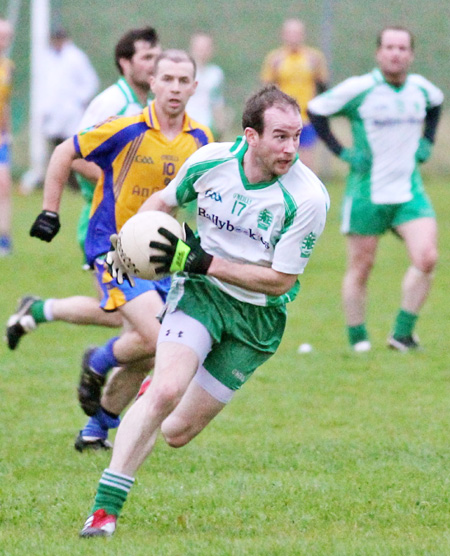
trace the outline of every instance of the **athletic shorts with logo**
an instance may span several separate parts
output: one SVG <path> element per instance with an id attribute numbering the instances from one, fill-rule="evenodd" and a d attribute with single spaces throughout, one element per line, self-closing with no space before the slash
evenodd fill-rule
<path id="1" fill-rule="evenodd" d="M 281 341 L 286 323 L 286 306 L 259 306 L 237 300 L 224 292 L 210 282 L 207 277 L 194 275 L 177 275 L 173 279 L 167 302 L 167 313 L 179 309 L 204 325 L 211 335 L 213 342 L 212 348 L 203 364 L 207 371 L 220 382 L 232 390 L 237 390 L 248 380 L 255 370 L 269 359 L 276 351 Z"/>

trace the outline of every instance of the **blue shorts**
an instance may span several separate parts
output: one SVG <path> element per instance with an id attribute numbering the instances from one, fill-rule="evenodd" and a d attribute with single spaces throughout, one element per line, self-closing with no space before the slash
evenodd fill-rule
<path id="1" fill-rule="evenodd" d="M 300 148 L 309 148 L 313 147 L 316 143 L 318 139 L 317 133 L 315 129 L 311 123 L 307 123 L 303 128 L 300 137 Z"/>
<path id="2" fill-rule="evenodd" d="M 118 284 L 116 279 L 112 278 L 107 269 L 103 259 L 99 258 L 94 262 L 97 281 L 102 291 L 103 295 L 100 306 L 105 312 L 111 312 L 116 310 L 127 302 L 149 291 L 156 291 L 164 304 L 171 284 L 171 277 L 169 276 L 156 281 L 144 280 L 145 279 L 134 278 L 135 284 L 133 288 L 126 279 L 122 284 Z"/>
<path id="3" fill-rule="evenodd" d="M 1 143 L 0 141 L 0 164 L 10 165 L 11 159 L 11 153 L 10 144 L 8 143 Z"/>

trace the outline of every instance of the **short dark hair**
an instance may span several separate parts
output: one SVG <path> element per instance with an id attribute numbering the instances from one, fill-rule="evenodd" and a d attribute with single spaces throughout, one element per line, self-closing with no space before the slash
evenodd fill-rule
<path id="1" fill-rule="evenodd" d="M 149 27 L 131 29 L 121 37 L 115 47 L 115 64 L 121 74 L 124 74 L 119 62 L 122 59 L 131 60 L 136 51 L 135 48 L 135 43 L 138 41 L 144 41 L 149 43 L 153 47 L 159 43 L 159 38 L 155 28 Z"/>
<path id="2" fill-rule="evenodd" d="M 376 42 L 377 48 L 380 48 L 382 44 L 382 40 L 384 32 L 389 30 L 400 31 L 406 32 L 409 35 L 410 39 L 410 45 L 412 50 L 414 50 L 415 44 L 415 38 L 412 32 L 407 28 L 403 26 L 397 25 L 390 25 L 385 27 L 378 33 Z"/>
<path id="3" fill-rule="evenodd" d="M 162 51 L 156 59 L 154 69 L 155 74 L 159 64 L 161 60 L 168 59 L 176 63 L 184 62 L 188 62 L 192 64 L 193 68 L 194 78 L 196 74 L 196 62 L 190 54 L 184 50 L 178 49 L 168 49 L 163 51 Z"/>
<path id="4" fill-rule="evenodd" d="M 275 85 L 266 85 L 251 96 L 246 102 L 243 113 L 242 120 L 242 126 L 244 130 L 248 127 L 253 128 L 260 136 L 264 131 L 264 115 L 265 111 L 273 106 L 278 107 L 282 109 L 291 108 L 300 112 L 300 107 L 296 100 L 282 91 Z"/>

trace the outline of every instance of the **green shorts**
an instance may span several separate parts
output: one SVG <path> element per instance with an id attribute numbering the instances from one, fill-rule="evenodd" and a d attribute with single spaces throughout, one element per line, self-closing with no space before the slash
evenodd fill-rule
<path id="1" fill-rule="evenodd" d="M 76 174 L 77 181 L 80 187 L 81 194 L 85 202 L 82 208 L 78 222 L 77 231 L 77 241 L 84 254 L 84 245 L 87 233 L 92 202 L 95 185 L 81 175 L 80 174 Z"/>
<path id="2" fill-rule="evenodd" d="M 382 235 L 388 230 L 393 229 L 406 222 L 426 217 L 436 217 L 430 200 L 425 193 L 421 192 L 415 194 L 412 200 L 405 203 L 397 204 L 374 204 L 370 200 L 357 197 L 345 196 L 342 208 L 342 217 L 341 232 L 345 234 L 372 235 Z"/>
<path id="3" fill-rule="evenodd" d="M 286 306 L 264 307 L 241 302 L 223 292 L 206 277 L 198 275 L 174 276 L 167 302 L 167 311 L 172 311 L 177 308 L 204 325 L 212 337 L 213 345 L 203 364 L 209 373 L 224 385 L 233 390 L 237 390 L 249 379 L 253 372 L 273 355 L 281 342 L 286 323 Z"/>

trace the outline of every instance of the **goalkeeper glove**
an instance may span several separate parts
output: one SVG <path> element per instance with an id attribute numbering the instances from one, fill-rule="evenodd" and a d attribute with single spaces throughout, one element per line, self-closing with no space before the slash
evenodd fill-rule
<path id="1" fill-rule="evenodd" d="M 132 288 L 135 284 L 133 277 L 129 275 L 126 268 L 123 264 L 120 258 L 117 249 L 118 234 L 113 234 L 110 236 L 111 246 L 111 250 L 107 254 L 105 260 L 106 265 L 111 276 L 116 280 L 118 284 L 122 285 L 125 278 Z"/>
<path id="2" fill-rule="evenodd" d="M 371 161 L 371 157 L 369 153 L 365 151 L 359 149 L 353 148 L 343 148 L 339 156 L 341 159 L 350 164 L 351 169 L 358 173 L 366 173 L 370 169 Z"/>
<path id="3" fill-rule="evenodd" d="M 419 145 L 415 155 L 416 160 L 419 164 L 427 162 L 431 155 L 433 145 L 431 141 L 425 137 L 422 137 L 419 142 Z"/>
<path id="4" fill-rule="evenodd" d="M 59 217 L 58 213 L 51 211 L 43 210 L 38 216 L 32 226 L 30 230 L 30 236 L 35 237 L 47 242 L 51 242 L 52 240 L 57 234 L 60 228 L 60 224 Z"/>
<path id="5" fill-rule="evenodd" d="M 156 273 L 173 273 L 179 271 L 198 274 L 206 274 L 212 261 L 213 257 L 203 250 L 198 239 L 188 225 L 184 222 L 183 227 L 185 240 L 180 239 L 167 229 L 159 227 L 158 232 L 170 241 L 169 245 L 155 241 L 150 242 L 150 247 L 162 251 L 164 255 L 154 255 L 150 256 L 150 263 L 162 263 L 162 266 L 156 268 Z"/>

